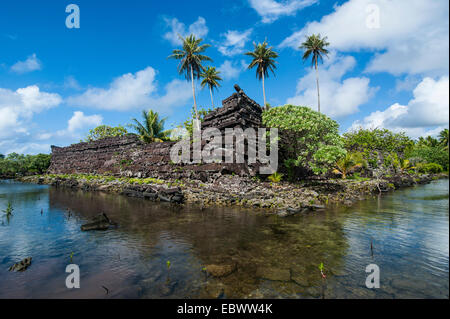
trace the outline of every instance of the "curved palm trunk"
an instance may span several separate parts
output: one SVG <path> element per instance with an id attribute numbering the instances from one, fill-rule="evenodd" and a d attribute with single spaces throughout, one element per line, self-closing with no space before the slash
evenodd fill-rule
<path id="1" fill-rule="evenodd" d="M 318 97 L 318 111 L 320 114 L 320 98 L 319 81 L 319 76 L 318 71 L 317 58 L 315 62 L 316 76 L 316 81 Z"/>
<path id="2" fill-rule="evenodd" d="M 214 103 L 213 98 L 212 89 L 210 86 L 209 90 L 210 89 L 211 100 L 212 104 L 212 108 L 214 108 Z"/>
<path id="3" fill-rule="evenodd" d="M 199 122 L 199 118 L 197 108 L 195 92 L 194 78 L 193 69 L 192 65 L 190 66 L 191 70 L 191 79 L 193 95 L 194 103 L 195 117 L 196 115 L 197 125 Z M 196 128 L 199 129 L 199 127 Z"/>
<path id="4" fill-rule="evenodd" d="M 264 72 L 262 72 L 262 81 L 263 93 L 264 103 L 264 107 L 267 111 L 266 99 L 265 86 L 265 79 Z"/>

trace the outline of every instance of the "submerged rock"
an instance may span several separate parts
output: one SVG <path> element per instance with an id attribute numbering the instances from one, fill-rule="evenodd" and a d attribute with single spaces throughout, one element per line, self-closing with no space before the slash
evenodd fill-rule
<path id="1" fill-rule="evenodd" d="M 207 273 L 214 277 L 220 278 L 221 277 L 225 277 L 236 271 L 237 267 L 237 265 L 236 264 L 218 265 L 213 264 L 205 266 Z"/>
<path id="2" fill-rule="evenodd" d="M 82 231 L 101 230 L 106 230 L 111 226 L 117 226 L 117 224 L 113 222 L 109 219 L 105 213 L 103 213 L 93 218 L 91 222 L 83 225 L 82 224 L 81 229 Z"/>
<path id="3" fill-rule="evenodd" d="M 287 282 L 291 280 L 291 277 L 290 270 L 288 269 L 273 268 L 267 267 L 259 267 L 256 272 L 256 276 L 259 278 L 272 281 L 278 281 Z"/>
<path id="4" fill-rule="evenodd" d="M 32 257 L 28 257 L 10 267 L 9 270 L 10 271 L 16 271 L 20 272 L 24 271 L 31 265 Z"/>
<path id="5" fill-rule="evenodd" d="M 161 297 L 167 297 L 173 294 L 178 284 L 178 282 L 176 281 L 168 281 L 170 282 L 166 282 L 159 287 Z"/>

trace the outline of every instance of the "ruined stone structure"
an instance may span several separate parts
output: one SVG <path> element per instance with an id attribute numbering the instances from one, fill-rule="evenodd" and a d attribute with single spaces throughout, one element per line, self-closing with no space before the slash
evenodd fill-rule
<path id="1" fill-rule="evenodd" d="M 119 176 L 140 177 L 171 178 L 192 178 L 206 181 L 216 174 L 233 173 L 240 175 L 253 175 L 255 171 L 246 164 L 205 163 L 201 164 L 175 164 L 170 161 L 170 149 L 177 142 L 149 143 L 143 143 L 137 136 L 129 134 L 125 136 L 109 138 L 87 143 L 80 143 L 65 147 L 52 146 L 52 159 L 48 172 L 52 174 L 71 174 L 75 173 L 96 174 L 106 174 Z M 235 86 L 238 92 L 223 101 L 223 107 L 214 110 L 205 117 L 202 128 L 215 127 L 220 129 L 240 127 L 244 129 L 250 127 L 256 128 L 261 126 L 261 107 L 244 93 L 239 87 Z"/>
<path id="2" fill-rule="evenodd" d="M 256 129 L 262 126 L 262 118 L 261 120 L 262 109 L 260 105 L 246 95 L 238 85 L 234 85 L 237 92 L 226 99 L 222 101 L 222 107 L 214 110 L 206 115 L 202 123 L 202 129 L 211 128 L 217 128 L 223 132 L 226 128 L 234 128 L 239 127 L 244 130 L 247 128 L 254 128 Z"/>

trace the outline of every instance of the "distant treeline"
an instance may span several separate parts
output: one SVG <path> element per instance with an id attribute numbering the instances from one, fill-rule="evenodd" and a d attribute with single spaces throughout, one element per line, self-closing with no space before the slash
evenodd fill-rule
<path id="1" fill-rule="evenodd" d="M 45 173 L 48 168 L 50 164 L 51 154 L 26 155 L 14 153 L 11 153 L 6 156 L 0 153 L 0 177 L 12 177 L 20 175 L 25 175 L 40 174 Z"/>

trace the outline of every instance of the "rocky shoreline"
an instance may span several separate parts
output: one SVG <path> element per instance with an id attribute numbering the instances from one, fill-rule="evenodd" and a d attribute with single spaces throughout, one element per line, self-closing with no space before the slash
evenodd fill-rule
<path id="1" fill-rule="evenodd" d="M 18 179 L 23 182 L 43 184 L 87 191 L 97 191 L 120 194 L 126 196 L 173 203 L 178 204 L 195 204 L 201 208 L 211 206 L 237 206 L 245 208 L 262 209 L 268 212 L 276 213 L 282 217 L 313 210 L 322 209 L 328 205 L 341 204 L 349 206 L 358 201 L 374 195 L 391 191 L 399 188 L 428 183 L 435 179 L 448 178 L 448 174 L 441 173 L 430 175 L 418 175 L 400 174 L 376 180 L 372 179 L 346 180 L 336 179 L 312 180 L 295 183 L 283 182 L 277 183 L 263 182 L 255 178 L 248 178 L 235 175 L 220 175 L 209 181 L 205 182 L 197 180 L 163 180 L 152 178 L 145 179 L 95 175 L 39 175 L 22 177 Z"/>

